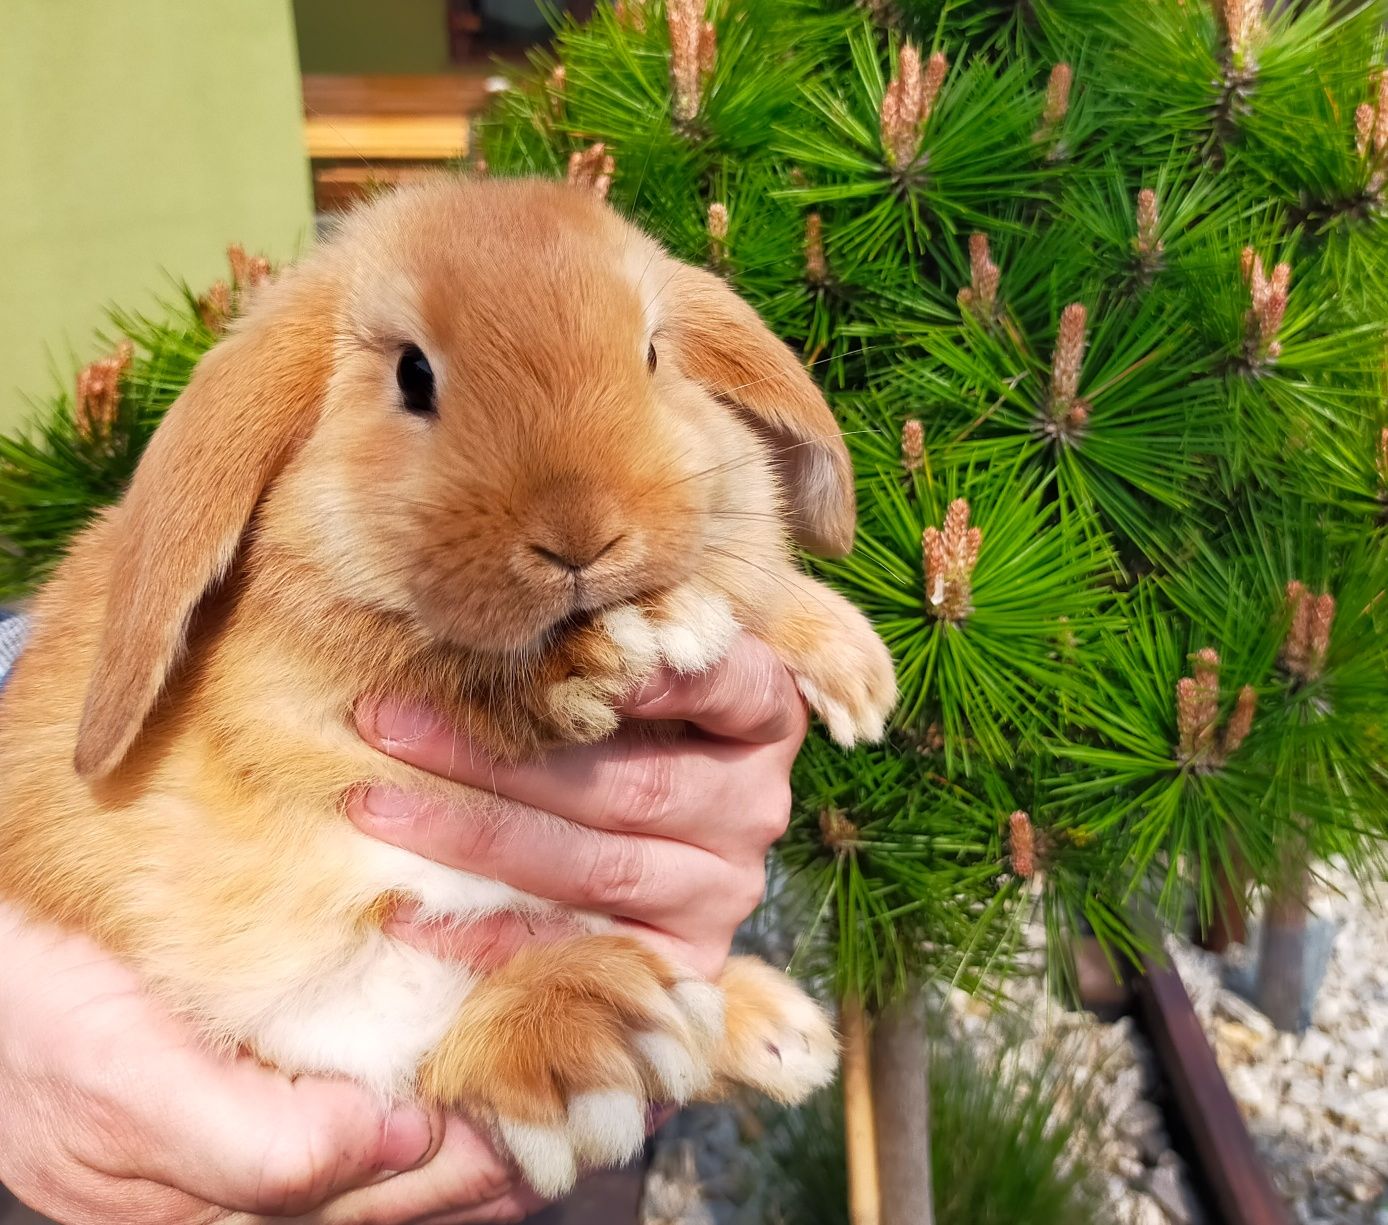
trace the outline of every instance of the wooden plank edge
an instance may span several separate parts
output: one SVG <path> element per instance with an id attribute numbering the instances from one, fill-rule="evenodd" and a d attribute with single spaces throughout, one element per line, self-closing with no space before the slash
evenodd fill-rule
<path id="1" fill-rule="evenodd" d="M 1292 1225 L 1292 1218 L 1271 1183 L 1179 975 L 1174 967 L 1147 956 L 1133 982 L 1138 1011 L 1171 1093 L 1174 1107 L 1192 1140 L 1192 1149 L 1223 1225 Z"/>

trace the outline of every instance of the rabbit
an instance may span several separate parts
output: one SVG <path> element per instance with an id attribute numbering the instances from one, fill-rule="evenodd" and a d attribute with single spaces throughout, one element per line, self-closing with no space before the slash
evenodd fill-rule
<path id="1" fill-rule="evenodd" d="M 613 733 L 615 701 L 661 665 L 689 674 L 716 664 L 740 627 L 768 643 L 834 737 L 846 744 L 880 737 L 896 696 L 892 658 L 862 613 L 795 565 L 793 543 L 829 556 L 850 549 L 856 519 L 851 465 L 838 427 L 804 367 L 718 276 L 679 262 L 600 199 L 562 183 L 439 176 L 364 204 L 313 252 L 257 290 L 244 315 L 204 357 L 151 439 L 122 501 L 85 528 L 35 600 L 31 642 L 1 697 L 0 897 L 99 939 L 216 1047 L 245 1052 L 291 1074 L 345 1075 L 383 1095 L 465 1110 L 489 1129 L 536 1191 L 561 1196 L 583 1166 L 621 1163 L 642 1146 L 649 1104 L 713 1098 L 737 1084 L 795 1103 L 833 1078 L 837 1044 L 826 1014 L 786 976 L 760 961 L 735 957 L 712 985 L 615 931 L 611 921 L 445 867 L 363 835 L 343 815 L 352 788 L 376 781 L 459 800 L 468 789 L 377 754 L 352 731 L 354 704 L 367 694 L 397 694 L 444 712 L 482 751 L 510 761 Z M 562 916 L 574 934 L 484 973 L 447 963 L 387 935 L 385 921 L 406 900 L 428 918 L 463 922 L 502 911 Z"/>

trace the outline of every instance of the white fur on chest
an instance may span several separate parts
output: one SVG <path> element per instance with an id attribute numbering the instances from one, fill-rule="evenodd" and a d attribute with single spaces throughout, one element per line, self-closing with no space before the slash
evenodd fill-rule
<path id="1" fill-rule="evenodd" d="M 470 989 L 474 976 L 464 967 L 448 963 L 381 933 L 373 933 L 350 956 L 286 992 L 264 1019 L 253 1039 L 258 1054 L 286 1071 L 348 1076 L 391 1100 L 409 1096 L 419 1064 L 439 1044 Z"/>
<path id="2" fill-rule="evenodd" d="M 444 961 L 380 932 L 362 935 L 354 924 L 346 925 L 339 957 L 324 959 L 309 976 L 282 984 L 270 1006 L 261 1010 L 248 1037 L 260 1056 L 287 1071 L 348 1076 L 392 1099 L 409 1095 L 420 1063 L 438 1045 L 478 978 L 468 967 Z M 416 902 L 421 918 L 465 923 L 500 913 L 534 914 L 563 909 L 589 931 L 605 927 L 610 921 L 561 908 L 497 882 L 453 869 L 341 826 L 335 829 L 324 852 L 329 858 L 346 859 L 351 884 L 344 918 L 385 893 L 401 893 Z"/>

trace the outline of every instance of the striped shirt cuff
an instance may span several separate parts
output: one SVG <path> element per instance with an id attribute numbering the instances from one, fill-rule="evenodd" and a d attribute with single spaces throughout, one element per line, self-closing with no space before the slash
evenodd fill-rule
<path id="1" fill-rule="evenodd" d="M 28 618 L 19 614 L 0 611 L 0 687 L 4 684 L 13 665 L 19 656 L 28 633 L 29 623 Z"/>

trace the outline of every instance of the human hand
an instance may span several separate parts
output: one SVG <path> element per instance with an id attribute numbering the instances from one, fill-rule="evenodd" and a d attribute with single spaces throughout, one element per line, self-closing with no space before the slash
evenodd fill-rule
<path id="1" fill-rule="evenodd" d="M 632 720 L 689 720 L 697 732 L 672 743 L 655 743 L 627 731 L 602 744 L 557 749 L 538 763 L 515 766 L 490 761 L 430 712 L 403 707 L 387 699 L 363 702 L 357 714 L 360 734 L 388 755 L 482 790 L 475 802 L 450 803 L 381 786 L 353 798 L 348 813 L 364 832 L 427 857 L 558 902 L 605 913 L 662 953 L 709 977 L 717 977 L 736 930 L 763 897 L 765 852 L 786 828 L 790 809 L 789 770 L 806 732 L 807 714 L 790 676 L 766 645 L 743 633 L 722 663 L 706 674 L 685 678 L 661 671 L 621 709 Z M 481 968 L 505 960 L 523 941 L 559 934 L 527 927 L 513 915 L 462 928 L 420 929 L 397 917 L 397 932 Z"/>

